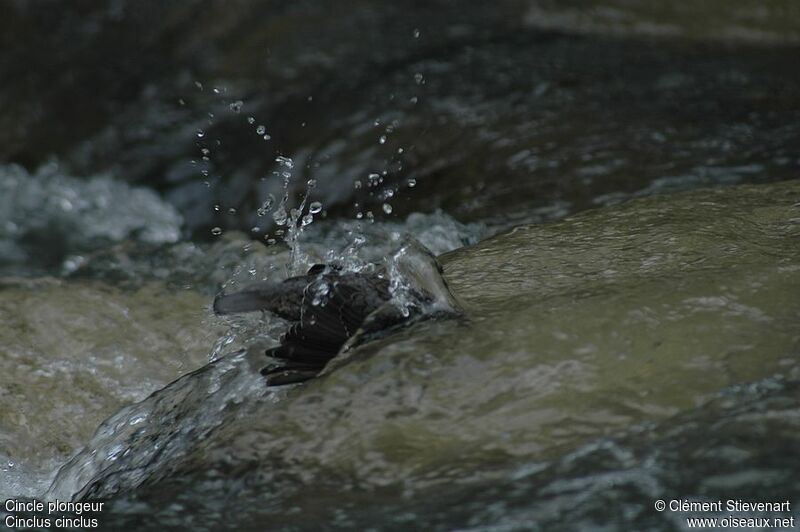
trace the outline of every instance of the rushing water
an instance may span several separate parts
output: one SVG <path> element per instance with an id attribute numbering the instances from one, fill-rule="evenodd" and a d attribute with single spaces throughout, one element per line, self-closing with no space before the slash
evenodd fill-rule
<path id="1" fill-rule="evenodd" d="M 482 5 L 345 2 L 174 3 L 118 1 L 52 9 L 16 1 L 0 21 L 0 41 L 25 54 L 1 64 L 0 100 L 8 103 L 0 127 L 0 499 L 104 500 L 98 522 L 103 529 L 181 529 L 684 530 L 689 512 L 656 512 L 657 499 L 786 501 L 799 506 L 800 384 L 800 176 L 796 4 L 782 0 L 672 5 L 606 0 L 592 4 L 512 0 Z M 386 267 L 397 306 L 411 304 L 408 287 L 431 281 L 451 313 L 436 313 L 343 351 L 318 378 L 301 385 L 267 389 L 259 372 L 287 324 L 269 315 L 214 316 L 209 306 L 215 294 L 287 277 L 328 261 L 354 272 Z M 443 287 L 420 245 L 439 257 L 451 295 Z"/>
<path id="2" fill-rule="evenodd" d="M 178 4 L 151 1 L 119 0 L 63 7 L 56 17 L 47 4 L 17 1 L 0 23 L 17 57 L 0 66 L 0 97 L 9 110 L 0 117 L 0 160 L 19 161 L 32 170 L 55 155 L 72 175 L 110 173 L 120 179 L 155 186 L 176 207 L 196 236 L 209 236 L 212 228 L 249 230 L 264 223 L 257 213 L 271 192 L 278 201 L 283 193 L 279 155 L 294 160 L 293 193 L 303 194 L 308 179 L 317 179 L 316 198 L 331 215 L 353 217 L 360 211 L 384 218 L 383 203 L 389 204 L 395 217 L 442 208 L 462 221 L 487 221 L 500 227 L 555 218 L 640 193 L 737 182 L 764 182 L 796 177 L 800 126 L 800 75 L 796 67 L 799 8 L 794 0 L 741 0 L 731 9 L 725 0 L 673 3 L 613 0 L 578 1 L 506 0 L 489 3 L 416 2 L 413 7 L 387 2 L 306 0 L 296 7 L 274 2 L 239 3 L 184 1 Z M 369 187 L 370 173 L 384 181 Z"/>
<path id="3" fill-rule="evenodd" d="M 250 319 L 231 324 L 211 363 L 105 420 L 85 449 L 61 469 L 45 498 L 110 498 L 112 508 L 102 516 L 105 526 L 151 528 L 180 523 L 200 529 L 234 527 L 257 530 L 267 521 L 277 528 L 302 529 L 324 522 L 333 528 L 422 526 L 437 529 L 458 527 L 545 528 L 569 517 L 580 528 L 604 527 L 673 529 L 680 516 L 649 512 L 650 500 L 690 497 L 724 498 L 746 491 L 797 501 L 790 450 L 797 442 L 791 412 L 796 406 L 798 330 L 797 281 L 800 190 L 796 183 L 738 188 L 637 201 L 542 226 L 528 226 L 442 256 L 447 280 L 466 313 L 465 319 L 427 321 L 349 352 L 321 377 L 303 386 L 267 390 L 257 372 L 264 361 L 262 350 L 280 328 L 280 323 Z M 714 456 L 715 469 L 692 469 L 683 457 Z M 756 435 L 769 433 L 771 445 L 761 445 Z M 277 259 L 268 253 L 261 265 Z"/>
<path id="4" fill-rule="evenodd" d="M 210 297 L 223 286 L 229 290 L 265 279 L 275 280 L 319 262 L 336 260 L 347 269 L 360 270 L 394 253 L 408 234 L 437 255 L 477 241 L 487 232 L 481 224 L 462 225 L 443 213 L 413 214 L 403 222 L 376 223 L 369 219 L 303 226 L 292 237 L 293 247 L 260 244 L 236 233 L 227 234 L 214 244 L 175 242 L 180 232 L 180 216 L 149 190 L 129 187 L 104 175 L 85 182 L 63 174 L 54 164 L 32 175 L 13 165 L 2 168 L 4 232 L 1 242 L 9 252 L 3 255 L 2 269 L 7 276 L 0 283 L 0 315 L 3 319 L 0 384 L 5 393 L 2 437 L 4 444 L 0 452 L 4 465 L 0 496 L 40 496 L 61 462 L 82 446 L 103 418 L 210 360 L 236 360 L 239 348 L 259 349 L 274 342 L 285 328 L 281 320 L 244 316 L 222 320 L 209 316 Z M 241 395 L 257 397 L 264 384 L 256 372 L 247 374 L 251 387 Z M 201 410 L 179 418 L 191 430 L 199 430 L 204 418 Z M 54 246 L 49 255 L 36 254 L 37 246 Z M 42 393 L 43 401 L 30 401 L 34 393 Z"/>

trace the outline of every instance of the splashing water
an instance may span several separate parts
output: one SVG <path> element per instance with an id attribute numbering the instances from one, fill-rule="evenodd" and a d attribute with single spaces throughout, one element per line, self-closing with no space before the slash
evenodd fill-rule
<path id="1" fill-rule="evenodd" d="M 109 244 L 129 239 L 152 244 L 174 243 L 179 239 L 183 220 L 174 208 L 148 189 L 133 187 L 104 175 L 81 179 L 67 175 L 53 162 L 42 166 L 32 175 L 18 165 L 0 165 L 0 255 L 6 269 L 15 274 L 23 274 L 41 265 L 56 269 L 62 265 L 69 270 L 68 256 L 102 248 Z M 14 265 L 25 265 L 21 269 Z"/>
<path id="2" fill-rule="evenodd" d="M 428 289 L 429 278 L 439 278 L 438 274 L 427 276 L 413 273 L 411 259 L 438 255 L 476 242 L 486 235 L 487 229 L 481 224 L 460 224 L 442 212 L 430 214 L 413 213 L 403 222 L 385 222 L 370 224 L 352 220 L 335 220 L 303 227 L 294 243 L 303 250 L 301 255 L 279 247 L 267 246 L 263 253 L 253 253 L 249 259 L 235 266 L 232 275 L 223 285 L 226 292 L 247 289 L 249 285 L 269 280 L 277 281 L 295 271 L 304 272 L 316 263 L 337 264 L 343 271 L 358 272 L 371 272 L 382 265 L 394 282 L 393 296 L 400 309 L 408 309 L 415 297 L 409 293 L 409 286 L 421 286 L 433 294 L 440 294 L 440 289 Z M 223 318 L 230 328 L 228 334 L 218 340 L 210 356 L 211 362 L 231 351 L 231 347 L 246 347 L 254 341 L 276 342 L 285 328 L 284 321 L 270 316 L 259 316 L 252 314 L 228 315 Z M 423 269 L 420 261 L 417 270 Z"/>
<path id="3" fill-rule="evenodd" d="M 208 365 L 185 376 L 141 402 L 123 409 L 100 426 L 90 443 L 61 468 L 44 498 L 107 497 L 119 492 L 127 492 L 169 475 L 173 466 L 192 452 L 196 443 L 227 424 L 253 415 L 267 403 L 279 400 L 287 391 L 268 391 L 257 371 L 263 363 L 264 348 L 274 345 L 285 328 L 284 321 L 274 317 L 246 315 L 225 317 L 229 329 L 210 348 Z M 227 286 L 272 277 L 281 270 L 289 276 L 319 262 L 336 263 L 347 271 L 370 271 L 382 262 L 391 280 L 393 301 L 403 314 L 458 308 L 440 277 L 431 251 L 438 254 L 478 240 L 486 232 L 482 225 L 462 225 L 442 213 L 412 215 L 404 222 L 366 224 L 359 221 L 342 221 L 323 224 L 311 224 L 323 210 L 321 201 L 308 202 L 316 181 L 309 180 L 297 207 L 290 206 L 289 186 L 295 177 L 295 164 L 291 158 L 280 156 L 274 174 L 283 180 L 284 195 L 276 205 L 274 196 L 269 196 L 259 208 L 259 217 L 271 214 L 289 250 L 277 249 L 237 265 Z M 320 305 L 325 303 L 324 286 L 314 294 Z M 420 292 L 430 294 L 430 300 L 420 301 Z"/>
<path id="4" fill-rule="evenodd" d="M 277 230 L 275 234 L 281 234 L 291 253 L 291 258 L 288 268 L 288 274 L 294 274 L 299 273 L 300 265 L 303 261 L 303 255 L 299 247 L 298 238 L 306 226 L 310 225 L 313 220 L 313 214 L 309 212 L 304 214 L 309 195 L 314 186 L 313 182 L 309 181 L 298 207 L 294 208 L 289 205 L 290 196 L 289 192 L 291 183 L 294 176 L 294 162 L 290 157 L 279 156 L 274 160 L 278 165 L 278 169 L 272 173 L 283 179 L 283 197 L 272 215 L 274 221 L 281 229 Z M 268 199 L 262 207 L 262 211 L 268 209 L 267 202 L 271 203 Z"/>
<path id="5" fill-rule="evenodd" d="M 248 348 L 233 350 L 238 338 L 246 329 L 234 327 L 219 339 L 213 350 L 214 360 L 208 365 L 179 379 L 141 402 L 125 408 L 102 424 L 87 447 L 62 467 L 45 495 L 45 499 L 104 498 L 130 492 L 143 485 L 149 485 L 169 476 L 182 461 L 195 451 L 197 443 L 230 424 L 259 415 L 267 403 L 277 402 L 288 393 L 287 387 L 276 390 L 266 388 L 257 370 L 264 362 L 264 343 L 252 342 Z M 447 288 L 432 254 L 413 238 L 407 236 L 398 248 L 386 258 L 384 266 L 391 279 L 392 302 L 407 317 L 412 311 L 417 315 L 446 312 L 457 313 L 460 307 Z M 315 304 L 324 305 L 328 286 L 322 283 L 314 290 Z M 280 320 L 268 320 L 261 333 L 274 334 L 274 326 Z M 342 349 L 346 351 L 361 341 L 362 335 L 357 334 Z"/>
<path id="6" fill-rule="evenodd" d="M 204 437 L 224 423 L 248 414 L 252 408 L 264 401 L 275 401 L 283 392 L 266 389 L 258 372 L 250 370 L 249 360 L 253 357 L 247 351 L 241 350 L 185 376 L 141 402 L 125 408 L 104 422 L 98 429 L 91 443 L 62 467 L 45 496 L 45 500 L 79 498 L 83 496 L 95 496 L 98 488 L 91 481 L 101 477 L 106 481 L 104 489 L 106 496 L 116 491 L 132 489 L 152 476 L 154 464 L 166 476 L 171 465 L 191 448 L 190 442 Z"/>
<path id="7" fill-rule="evenodd" d="M 424 311 L 431 313 L 443 312 L 448 313 L 456 313 L 460 311 L 460 305 L 450 291 L 441 275 L 441 270 L 431 252 L 427 249 L 417 240 L 410 237 L 406 237 L 399 248 L 388 258 L 386 266 L 390 279 L 390 290 L 394 303 L 406 318 L 410 315 L 412 308 L 419 305 L 418 291 L 422 290 L 430 299 L 426 302 Z"/>

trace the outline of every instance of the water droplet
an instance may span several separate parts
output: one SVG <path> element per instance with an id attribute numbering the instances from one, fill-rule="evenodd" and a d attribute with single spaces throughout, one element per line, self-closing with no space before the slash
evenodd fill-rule
<path id="1" fill-rule="evenodd" d="M 205 132 L 202 130 L 198 130 L 196 135 L 197 135 L 198 138 L 203 138 L 205 136 Z"/>
<path id="2" fill-rule="evenodd" d="M 201 153 L 206 156 L 210 154 L 210 150 L 209 149 L 204 147 L 204 148 L 201 149 Z"/>
<path id="3" fill-rule="evenodd" d="M 215 212 L 219 212 L 220 211 L 220 207 L 217 203 L 213 208 Z"/>
<path id="4" fill-rule="evenodd" d="M 268 212 L 275 200 L 274 196 L 271 193 L 269 196 L 257 211 L 257 216 L 264 216 Z"/>
<path id="5" fill-rule="evenodd" d="M 292 159 L 284 156 L 279 156 L 274 160 L 277 162 L 281 165 L 291 169 L 294 165 Z"/>
<path id="6" fill-rule="evenodd" d="M 216 87 L 213 88 L 213 93 L 216 94 L 220 94 L 220 89 Z"/>
<path id="7" fill-rule="evenodd" d="M 211 234 L 216 236 L 221 235 L 223 231 L 222 230 L 220 227 L 215 227 L 211 229 Z"/>
<path id="8" fill-rule="evenodd" d="M 250 124 L 254 124 L 255 122 L 255 117 L 251 116 L 250 115 L 247 119 L 247 122 Z"/>
<path id="9" fill-rule="evenodd" d="M 397 149 L 397 153 L 400 154 L 404 153 L 404 148 L 401 147 Z"/>
<path id="10" fill-rule="evenodd" d="M 267 244 L 269 245 L 273 245 L 277 243 L 276 239 L 272 238 L 268 238 L 267 240 Z"/>
<path id="11" fill-rule="evenodd" d="M 409 101 L 411 104 L 416 105 L 418 102 L 418 98 L 419 97 L 415 96 L 411 98 L 410 97 Z"/>
<path id="12" fill-rule="evenodd" d="M 269 140 L 271 139 L 271 135 L 267 134 L 266 134 L 262 136 L 264 140 Z"/>
<path id="13" fill-rule="evenodd" d="M 389 204 L 388 203 L 384 203 L 382 207 L 384 212 L 387 214 L 391 214 L 392 212 L 392 206 Z"/>
<path id="14" fill-rule="evenodd" d="M 185 106 L 185 102 L 181 97 L 178 101 L 179 105 L 184 106 Z"/>
<path id="15" fill-rule="evenodd" d="M 229 104 L 229 108 L 234 112 L 236 113 L 240 113 L 244 103 L 241 99 L 236 101 Z"/>
<path id="16" fill-rule="evenodd" d="M 367 219 L 371 222 L 375 221 L 374 220 L 374 215 L 371 210 L 366 213 Z"/>
<path id="17" fill-rule="evenodd" d="M 413 178 L 409 178 L 407 182 L 409 187 L 412 188 L 416 186 L 416 179 Z"/>
<path id="18" fill-rule="evenodd" d="M 131 418 L 128 423 L 131 426 L 139 424 L 147 420 L 147 414 L 140 414 Z"/>
<path id="19" fill-rule="evenodd" d="M 264 125 L 258 125 L 256 129 L 257 134 L 262 135 L 263 135 L 266 133 L 266 129 Z"/>
<path id="20" fill-rule="evenodd" d="M 356 180 L 354 183 L 354 188 L 356 189 L 360 189 L 362 188 L 362 184 L 360 180 Z"/>
<path id="21" fill-rule="evenodd" d="M 237 210 L 234 208 L 229 208 L 228 211 L 229 214 L 236 214 Z"/>
<path id="22" fill-rule="evenodd" d="M 251 228 L 251 232 L 253 233 L 257 233 L 261 231 L 261 228 L 258 226 L 254 226 Z"/>
<path id="23" fill-rule="evenodd" d="M 86 261 L 84 257 L 77 255 L 68 258 L 64 261 L 62 267 L 65 272 L 71 273 L 75 271 L 81 267 Z"/>
<path id="24" fill-rule="evenodd" d="M 413 32 L 413 36 L 415 39 L 420 37 L 420 30 L 418 29 L 414 29 Z"/>
<path id="25" fill-rule="evenodd" d="M 358 212 L 356 215 L 357 220 L 358 219 L 362 219 L 363 218 L 363 214 L 362 212 Z"/>
<path id="26" fill-rule="evenodd" d="M 318 282 L 314 287 L 314 292 L 316 296 L 321 297 L 327 296 L 330 292 L 330 286 L 325 282 Z"/>
<path id="27" fill-rule="evenodd" d="M 312 189 L 315 188 L 315 187 L 317 183 L 316 179 L 309 179 L 307 182 L 307 184 L 308 188 Z"/>
<path id="28" fill-rule="evenodd" d="M 414 75 L 414 79 L 417 84 L 420 85 L 424 83 L 424 77 L 422 73 L 415 73 Z"/>
<path id="29" fill-rule="evenodd" d="M 387 139 L 388 138 L 384 135 L 381 135 L 379 138 L 379 143 L 381 144 L 385 144 Z"/>
<path id="30" fill-rule="evenodd" d="M 301 220 L 301 222 L 302 226 L 306 226 L 311 224 L 312 223 L 314 218 L 312 214 L 306 214 Z"/>
<path id="31" fill-rule="evenodd" d="M 280 206 L 272 215 L 277 225 L 285 225 L 287 218 L 287 213 L 284 207 Z"/>
<path id="32" fill-rule="evenodd" d="M 312 202 L 309 207 L 309 212 L 313 214 L 317 214 L 317 213 L 321 212 L 323 206 L 322 206 L 321 202 Z"/>
<path id="33" fill-rule="evenodd" d="M 195 81 L 194 83 L 197 88 L 202 91 L 203 89 L 203 85 L 199 81 Z"/>

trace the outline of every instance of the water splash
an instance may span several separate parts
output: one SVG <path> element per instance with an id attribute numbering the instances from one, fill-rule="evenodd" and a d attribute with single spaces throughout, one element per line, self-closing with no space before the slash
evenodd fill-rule
<path id="1" fill-rule="evenodd" d="M 408 316 L 414 307 L 421 307 L 421 311 L 425 313 L 461 313 L 461 306 L 448 288 L 446 282 L 442 276 L 442 271 L 433 254 L 418 241 L 412 237 L 406 237 L 398 249 L 394 251 L 386 262 L 386 266 L 390 279 L 390 290 L 394 304 L 400 309 L 404 316 Z"/>
<path id="2" fill-rule="evenodd" d="M 0 254 L 12 272 L 23 274 L 13 266 L 24 264 L 26 271 L 49 262 L 51 267 L 58 265 L 71 255 L 103 248 L 109 244 L 129 239 L 152 244 L 172 243 L 179 239 L 183 220 L 174 208 L 160 199 L 156 193 L 144 188 L 134 187 L 105 175 L 82 179 L 66 175 L 55 161 L 42 166 L 31 174 L 18 165 L 0 165 Z M 50 253 L 41 253 L 44 248 Z"/>
<path id="3" fill-rule="evenodd" d="M 48 500 L 59 499 L 104 498 L 133 491 L 144 484 L 151 484 L 174 473 L 174 467 L 196 450 L 197 442 L 203 440 L 226 425 L 264 413 L 264 402 L 275 403 L 287 394 L 287 389 L 267 389 L 257 370 L 263 363 L 264 343 L 253 342 L 248 348 L 235 349 L 243 336 L 253 336 L 253 324 L 240 324 L 220 338 L 212 351 L 212 363 L 181 378 L 137 404 L 124 408 L 101 425 L 88 445 L 60 469 L 44 498 Z M 398 308 L 406 317 L 412 312 L 416 315 L 438 312 L 458 313 L 458 305 L 444 283 L 434 256 L 413 238 L 406 238 L 396 251 L 386 259 L 385 267 L 392 280 L 393 300 L 388 308 L 376 310 L 376 315 Z M 322 281 L 311 289 L 315 305 L 326 305 L 328 285 Z M 364 338 L 363 334 L 358 334 L 342 349 L 347 350 Z M 280 320 L 265 320 L 270 325 L 261 330 L 274 335 L 274 325 Z M 374 333 L 370 326 L 372 315 L 363 326 L 364 333 Z M 372 321 L 381 324 L 380 316 Z"/>
<path id="4" fill-rule="evenodd" d="M 118 491 L 134 488 L 146 480 L 153 480 L 153 471 L 166 475 L 174 462 L 187 453 L 193 446 L 187 443 L 203 438 L 222 424 L 247 415 L 263 401 L 274 401 L 282 392 L 266 389 L 260 375 L 251 369 L 249 360 L 254 356 L 241 349 L 183 377 L 139 403 L 126 407 L 104 422 L 98 429 L 89 445 L 60 469 L 55 479 L 43 498 L 47 500 L 65 500 L 87 496 L 109 496 Z"/>

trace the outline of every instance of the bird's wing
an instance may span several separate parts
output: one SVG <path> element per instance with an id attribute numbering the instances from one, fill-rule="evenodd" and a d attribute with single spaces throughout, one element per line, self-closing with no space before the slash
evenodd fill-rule
<path id="1" fill-rule="evenodd" d="M 310 292 L 314 285 L 309 285 L 301 307 L 300 319 L 281 337 L 281 345 L 268 351 L 267 355 L 274 358 L 291 360 L 297 362 L 323 365 L 337 354 L 340 348 L 359 327 L 365 318 L 363 306 L 353 305 L 354 300 L 357 296 L 356 290 L 351 286 L 333 281 L 328 281 L 328 294 L 321 298 L 314 298 Z"/>
<path id="2" fill-rule="evenodd" d="M 303 381 L 313 377 L 333 358 L 338 354 L 342 347 L 361 327 L 367 317 L 390 299 L 389 282 L 379 275 L 359 273 L 342 273 L 334 266 L 316 265 L 304 276 L 292 277 L 280 283 L 264 283 L 241 292 L 218 296 L 214 303 L 214 311 L 218 314 L 254 311 L 268 311 L 293 322 L 288 331 L 282 336 L 280 345 L 266 351 L 266 355 L 276 361 L 261 370 L 270 385 L 286 384 Z"/>
<path id="3" fill-rule="evenodd" d="M 346 341 L 357 332 L 368 315 L 379 305 L 389 298 L 388 286 L 381 280 L 356 277 L 327 276 L 308 286 L 302 306 L 300 320 L 291 326 L 281 339 L 280 345 L 266 352 L 266 356 L 283 361 L 282 363 L 269 365 L 262 370 L 270 386 L 306 380 L 316 375 L 332 359 L 337 355 Z M 320 288 L 319 282 L 327 283 L 324 297 L 314 297 L 314 293 Z"/>
<path id="4" fill-rule="evenodd" d="M 267 311 L 285 319 L 295 321 L 300 320 L 304 291 L 310 280 L 306 276 L 291 277 L 279 283 L 266 282 L 258 284 L 243 291 L 227 294 L 220 294 L 214 299 L 213 310 L 217 315 L 256 311 Z"/>

